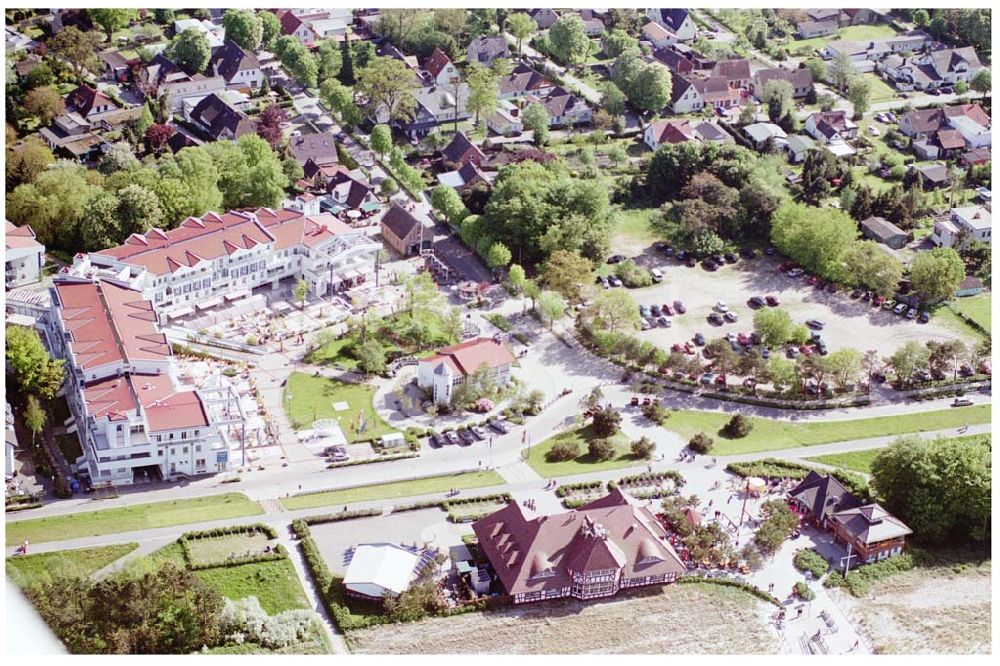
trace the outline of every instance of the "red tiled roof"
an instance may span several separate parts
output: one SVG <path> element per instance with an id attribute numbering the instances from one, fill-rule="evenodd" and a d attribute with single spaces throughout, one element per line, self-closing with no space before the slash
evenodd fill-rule
<path id="1" fill-rule="evenodd" d="M 97 90 L 86 85 L 81 85 L 70 93 L 66 99 L 66 106 L 68 109 L 75 110 L 85 117 L 90 114 L 93 108 L 99 104 L 109 104 L 113 106 L 117 106 L 108 96 Z"/>
<path id="2" fill-rule="evenodd" d="M 186 391 L 174 392 L 164 397 L 158 397 L 151 400 L 145 400 L 140 385 L 139 392 L 139 396 L 145 412 L 150 432 L 159 432 L 176 429 L 207 426 L 209 422 L 202 403 L 195 391 Z M 132 381 L 141 385 L 144 376 L 132 376 Z M 151 392 L 148 397 L 153 397 Z"/>
<path id="3" fill-rule="evenodd" d="M 424 360 L 432 363 L 443 362 L 447 363 L 460 374 L 469 375 L 473 373 L 481 366 L 485 364 L 492 368 L 513 362 L 514 358 L 506 346 L 490 338 L 480 337 L 440 349 L 436 355 Z"/>
<path id="4" fill-rule="evenodd" d="M 143 299 L 140 292 L 105 281 L 99 282 L 57 282 L 55 286 L 61 318 L 72 339 L 69 344 L 78 366 L 84 370 L 118 362 L 158 361 L 169 357 L 172 353 L 165 336 L 157 330 L 155 313 L 150 302 Z"/>
<path id="5" fill-rule="evenodd" d="M 623 569 L 625 577 L 650 576 L 685 572 L 685 567 L 667 540 L 665 531 L 648 508 L 638 506 L 634 500 L 618 489 L 576 511 L 529 519 L 516 501 L 473 525 L 482 551 L 490 561 L 508 593 L 512 595 L 565 588 L 571 585 L 571 571 L 582 572 L 606 569 Z"/>
<path id="6" fill-rule="evenodd" d="M 21 249 L 35 247 L 43 247 L 36 239 L 35 233 L 29 225 L 17 226 L 9 221 L 5 221 L 5 245 L 6 249 Z"/>
<path id="7" fill-rule="evenodd" d="M 259 209 L 256 213 L 262 224 L 275 238 L 274 251 L 296 246 L 314 247 L 341 234 L 350 233 L 352 229 L 329 213 L 309 216 L 289 214 L 296 212 L 285 209 L 278 211 L 267 209 Z"/>
<path id="8" fill-rule="evenodd" d="M 438 48 L 435 48 L 432 54 L 425 62 L 424 66 L 435 79 L 445 67 L 451 62 L 447 55 Z"/>

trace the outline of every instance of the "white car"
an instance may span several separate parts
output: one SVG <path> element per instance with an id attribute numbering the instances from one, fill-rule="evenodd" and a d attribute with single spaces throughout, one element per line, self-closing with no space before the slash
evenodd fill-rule
<path id="1" fill-rule="evenodd" d="M 729 309 L 726 303 L 720 300 L 715 304 L 714 309 L 721 313 L 726 313 Z"/>
<path id="2" fill-rule="evenodd" d="M 880 132 L 878 128 L 873 125 L 869 125 L 867 129 L 870 135 L 875 137 L 880 136 Z"/>
<path id="3" fill-rule="evenodd" d="M 662 271 L 658 268 L 651 268 L 650 273 L 651 277 L 654 282 L 658 283 L 662 281 L 664 277 Z"/>

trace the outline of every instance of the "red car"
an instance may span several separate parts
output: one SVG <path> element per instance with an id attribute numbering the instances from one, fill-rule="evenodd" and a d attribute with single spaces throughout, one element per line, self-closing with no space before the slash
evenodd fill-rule
<path id="1" fill-rule="evenodd" d="M 727 384 L 725 375 L 720 375 L 715 378 L 715 382 L 717 385 L 724 386 Z"/>
<path id="2" fill-rule="evenodd" d="M 671 352 L 677 352 L 679 353 L 684 351 L 683 347 L 678 343 L 674 343 L 671 347 Z"/>
<path id="3" fill-rule="evenodd" d="M 662 313 L 667 316 L 671 316 L 674 314 L 673 310 L 669 304 L 665 303 L 662 306 Z"/>
<path id="4" fill-rule="evenodd" d="M 803 344 L 799 348 L 800 352 L 805 356 L 809 356 L 813 355 L 813 350 L 811 346 Z"/>
<path id="5" fill-rule="evenodd" d="M 790 261 L 786 261 L 781 264 L 779 268 L 779 272 L 783 273 L 788 271 L 795 267 L 794 262 Z"/>
<path id="6" fill-rule="evenodd" d="M 809 276 L 807 279 L 807 283 L 812 286 L 814 286 L 818 284 L 820 279 L 816 276 Z"/>
<path id="7" fill-rule="evenodd" d="M 684 346 L 684 353 L 692 355 L 696 354 L 695 348 L 693 344 L 687 341 Z"/>

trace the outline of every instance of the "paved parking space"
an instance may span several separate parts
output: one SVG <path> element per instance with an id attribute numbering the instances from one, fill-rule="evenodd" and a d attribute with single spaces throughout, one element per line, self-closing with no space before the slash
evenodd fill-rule
<path id="1" fill-rule="evenodd" d="M 689 269 L 672 259 L 648 253 L 639 260 L 643 265 L 660 267 L 666 277 L 662 283 L 630 292 L 638 304 L 653 305 L 682 300 L 687 308 L 686 315 L 673 316 L 671 328 L 658 327 L 638 333 L 640 337 L 667 349 L 673 344 L 688 341 L 699 331 L 709 340 L 731 333 L 752 332 L 754 311 L 746 303 L 753 296 L 775 295 L 797 323 L 817 318 L 825 323 L 823 335 L 831 350 L 848 346 L 861 350 L 876 349 L 887 356 L 910 339 L 925 342 L 929 340 L 962 339 L 961 335 L 932 319 L 929 324 L 921 324 L 851 299 L 847 292 L 829 293 L 810 286 L 802 279 L 790 279 L 779 273 L 777 260 L 761 257 L 725 266 L 713 273 L 698 266 Z M 713 327 L 706 319 L 716 302 L 723 300 L 738 317 L 738 322 Z"/>

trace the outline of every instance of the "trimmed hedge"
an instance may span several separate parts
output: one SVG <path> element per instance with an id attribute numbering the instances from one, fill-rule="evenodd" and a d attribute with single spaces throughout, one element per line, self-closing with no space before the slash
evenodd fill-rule
<path id="1" fill-rule="evenodd" d="M 301 521 L 307 526 L 335 522 L 357 518 L 371 517 L 381 515 L 382 509 L 360 509 L 358 510 L 345 511 L 334 514 L 326 514 L 307 517 Z"/>
<path id="2" fill-rule="evenodd" d="M 590 482 L 584 482 L 560 485 L 556 489 L 555 493 L 557 497 L 562 498 L 570 495 L 573 491 L 582 490 L 597 490 L 601 489 L 603 485 L 603 481 L 594 481 Z"/>
<path id="3" fill-rule="evenodd" d="M 463 515 L 457 515 L 452 512 L 452 508 L 457 506 L 488 502 L 493 502 L 497 504 L 504 502 L 504 503 L 512 501 L 513 497 L 508 493 L 500 493 L 490 495 L 475 497 L 469 497 L 453 500 L 446 500 L 439 505 L 448 512 L 448 518 L 449 522 L 457 523 L 464 522 L 472 522 L 485 517 L 496 511 L 486 511 L 475 514 Z"/>
<path id="4" fill-rule="evenodd" d="M 838 571 L 831 572 L 824 581 L 824 586 L 829 588 L 836 587 L 845 587 L 852 596 L 861 597 L 868 593 L 873 582 L 883 580 L 895 574 L 911 570 L 916 566 L 912 553 L 904 553 L 897 556 L 888 558 L 880 562 L 862 565 L 850 570 L 846 578 Z"/>
<path id="5" fill-rule="evenodd" d="M 741 581 L 724 578 L 706 578 L 690 575 L 685 575 L 677 579 L 678 584 L 704 583 L 736 588 L 747 592 L 780 608 L 782 603 L 775 597 L 767 592 L 747 583 Z"/>
<path id="6" fill-rule="evenodd" d="M 815 578 L 819 579 L 829 571 L 829 563 L 814 549 L 803 549 L 797 551 L 793 559 L 794 566 L 801 571 L 812 573 Z"/>
<path id="7" fill-rule="evenodd" d="M 204 562 L 196 562 L 190 551 L 188 542 L 205 539 L 212 539 L 237 534 L 250 534 L 259 533 L 263 534 L 269 539 L 278 539 L 278 534 L 274 528 L 264 523 L 224 527 L 201 531 L 183 533 L 178 540 L 181 546 L 188 570 L 201 570 L 215 568 L 225 568 L 254 563 L 285 559 L 288 554 L 286 549 L 279 543 L 272 551 L 236 557 L 230 557 L 220 560 Z"/>
<path id="8" fill-rule="evenodd" d="M 181 535 L 180 540 L 217 537 L 235 534 L 245 534 L 258 532 L 263 534 L 270 539 L 278 539 L 278 532 L 272 526 L 261 523 L 254 523 L 256 524 L 221 527 L 202 531 L 186 532 Z"/>
<path id="9" fill-rule="evenodd" d="M 673 470 L 666 470 L 666 471 L 647 473 L 623 477 L 619 479 L 616 485 L 627 487 L 649 485 L 658 483 L 669 479 L 674 483 L 675 487 L 680 488 L 684 486 L 686 482 L 683 476 L 679 471 Z"/>

